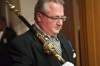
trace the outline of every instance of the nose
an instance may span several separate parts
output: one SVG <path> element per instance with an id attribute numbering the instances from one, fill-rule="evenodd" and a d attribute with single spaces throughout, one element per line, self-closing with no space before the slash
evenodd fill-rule
<path id="1" fill-rule="evenodd" d="M 62 24 L 63 26 L 63 20 L 62 19 L 58 19 L 57 21 L 57 25 L 61 26 Z"/>

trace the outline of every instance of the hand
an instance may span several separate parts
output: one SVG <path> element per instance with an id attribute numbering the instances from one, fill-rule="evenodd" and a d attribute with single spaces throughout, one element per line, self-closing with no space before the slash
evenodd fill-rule
<path id="1" fill-rule="evenodd" d="M 61 66 L 74 66 L 74 64 L 68 61 L 66 62 Z"/>

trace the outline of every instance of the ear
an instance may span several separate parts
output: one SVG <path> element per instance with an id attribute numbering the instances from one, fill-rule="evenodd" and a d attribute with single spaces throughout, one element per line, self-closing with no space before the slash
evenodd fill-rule
<path id="1" fill-rule="evenodd" d="M 36 15 L 38 22 L 41 22 L 42 16 L 40 13 L 37 13 Z"/>

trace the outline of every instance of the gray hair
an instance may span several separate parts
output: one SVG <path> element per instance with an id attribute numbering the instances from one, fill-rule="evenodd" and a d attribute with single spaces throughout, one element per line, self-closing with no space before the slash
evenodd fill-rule
<path id="1" fill-rule="evenodd" d="M 34 19 L 37 20 L 36 16 L 37 12 L 40 12 L 38 11 L 43 12 L 47 12 L 48 8 L 47 10 L 48 6 L 46 5 L 50 2 L 58 3 L 59 4 L 64 5 L 64 1 L 62 0 L 38 0 L 37 5 L 36 3 L 35 8 L 34 17 L 35 15 Z"/>

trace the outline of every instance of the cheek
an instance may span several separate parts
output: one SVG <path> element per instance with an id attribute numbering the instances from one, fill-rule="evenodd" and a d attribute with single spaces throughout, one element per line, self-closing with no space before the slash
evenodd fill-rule
<path id="1" fill-rule="evenodd" d="M 53 23 L 49 23 L 51 24 L 48 24 L 48 26 L 51 30 L 55 30 L 56 26 L 57 25 Z"/>
<path id="2" fill-rule="evenodd" d="M 45 29 L 53 30 L 56 26 L 56 22 L 52 22 L 54 21 L 48 19 L 44 19 L 42 22 L 42 26 L 43 25 L 47 28 Z"/>

